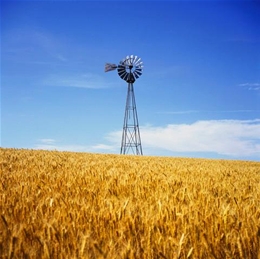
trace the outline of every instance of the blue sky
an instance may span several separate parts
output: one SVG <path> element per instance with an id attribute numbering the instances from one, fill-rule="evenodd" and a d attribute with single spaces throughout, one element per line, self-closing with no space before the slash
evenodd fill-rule
<path id="1" fill-rule="evenodd" d="M 143 75 L 134 83 L 141 136 L 144 155 L 174 156 L 253 160 L 260 161 L 260 5 L 258 1 L 231 1 L 1 1 L 1 147 L 46 149 L 119 154 L 126 97 L 127 83 L 120 78 L 116 71 L 104 72 L 105 62 L 117 63 L 128 55 L 134 54 L 142 58 L 144 65 Z"/>

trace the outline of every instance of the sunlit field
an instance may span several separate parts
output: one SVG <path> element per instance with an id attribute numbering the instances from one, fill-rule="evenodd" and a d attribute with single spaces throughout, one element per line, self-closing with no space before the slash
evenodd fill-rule
<path id="1" fill-rule="evenodd" d="M 255 162 L 158 157 L 107 155 L 51 151 L 0 149 L 0 258 L 147 258 L 260 258 L 260 162 Z"/>

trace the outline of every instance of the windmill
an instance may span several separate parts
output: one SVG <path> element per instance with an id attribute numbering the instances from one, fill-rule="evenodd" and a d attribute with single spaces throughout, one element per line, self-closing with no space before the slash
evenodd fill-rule
<path id="1" fill-rule="evenodd" d="M 138 79 L 142 74 L 143 67 L 143 63 L 139 57 L 132 55 L 125 57 L 120 63 L 119 61 L 119 65 L 108 63 L 106 63 L 105 68 L 105 72 L 111 71 L 117 69 L 119 76 L 128 83 L 128 88 L 126 102 L 124 122 L 123 129 L 120 154 L 128 154 L 130 150 L 137 155 L 142 155 L 142 148 L 139 127 L 137 112 L 133 85 L 136 79 Z"/>

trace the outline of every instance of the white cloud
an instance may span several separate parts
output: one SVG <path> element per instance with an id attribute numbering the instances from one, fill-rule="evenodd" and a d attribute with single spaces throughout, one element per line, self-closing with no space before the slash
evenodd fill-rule
<path id="1" fill-rule="evenodd" d="M 160 112 L 156 112 L 159 114 L 189 114 L 194 113 L 198 113 L 201 111 L 195 110 L 185 110 L 181 111 L 170 111 Z"/>
<path id="2" fill-rule="evenodd" d="M 45 138 L 47 139 L 39 139 L 37 144 L 34 147 L 34 149 L 47 150 L 67 151 L 76 152 L 108 152 L 108 151 L 112 153 L 113 152 L 118 150 L 118 148 L 113 145 L 99 144 L 91 146 L 79 145 L 71 145 L 59 143 L 55 140 L 53 139 L 49 139 Z"/>
<path id="3" fill-rule="evenodd" d="M 51 144 L 46 144 L 42 143 L 44 144 L 36 144 L 33 149 L 48 150 L 66 151 L 77 152 L 92 152 L 92 150 L 91 148 L 87 146 L 77 145 L 69 145 Z"/>
<path id="4" fill-rule="evenodd" d="M 260 86 L 260 83 L 242 83 L 244 84 L 240 84 L 239 86 Z"/>
<path id="5" fill-rule="evenodd" d="M 260 86 L 258 87 L 249 87 L 248 90 L 259 91 L 260 91 Z"/>
<path id="6" fill-rule="evenodd" d="M 44 84 L 52 86 L 75 87 L 80 88 L 87 88 L 96 89 L 105 88 L 113 86 L 117 85 L 116 84 L 108 82 L 105 78 L 97 74 L 89 73 L 85 73 L 83 74 L 75 74 L 67 75 L 69 74 L 63 75 L 55 75 L 49 76 L 45 81 L 44 79 Z"/>
<path id="7" fill-rule="evenodd" d="M 255 112 L 259 112 L 259 110 L 248 110 L 250 109 L 245 110 L 239 109 L 241 110 L 192 110 L 174 111 L 167 111 L 157 112 L 157 114 L 169 114 L 180 115 L 184 114 L 201 113 L 244 113 Z"/>
<path id="8" fill-rule="evenodd" d="M 87 147 L 79 145 L 62 145 L 57 141 L 55 139 L 47 138 L 41 138 L 43 139 L 38 139 L 37 143 L 34 147 L 34 149 L 52 150 L 65 151 L 88 151 L 87 148 Z"/>
<path id="9" fill-rule="evenodd" d="M 254 120 L 220 120 L 200 121 L 190 124 L 170 124 L 163 127 L 158 127 L 148 126 L 140 128 L 143 147 L 148 148 L 173 152 L 207 152 L 234 157 L 244 157 L 255 156 L 260 157 L 260 119 Z M 119 144 L 118 141 L 121 135 L 121 131 L 117 131 L 109 134 L 107 139 L 113 142 Z"/>
<path id="10" fill-rule="evenodd" d="M 11 29 L 5 32 L 4 36 L 3 47 L 3 53 L 8 54 L 8 56 L 12 61 L 17 62 L 46 65 L 50 64 L 61 63 L 68 61 L 64 53 L 67 53 L 65 44 L 63 39 L 60 39 L 55 35 L 45 31 L 30 27 L 22 27 L 18 29 Z"/>
<path id="11" fill-rule="evenodd" d="M 99 144 L 96 145 L 92 146 L 92 149 L 97 150 L 103 150 L 110 151 L 114 151 L 118 148 L 113 145 Z"/>
<path id="12" fill-rule="evenodd" d="M 43 144 L 47 144 L 48 145 L 52 144 L 56 142 L 54 139 L 46 138 L 42 138 L 44 139 L 39 139 L 39 143 L 40 142 Z"/>
<path id="13" fill-rule="evenodd" d="M 244 87 L 245 87 L 249 90 L 258 91 L 260 91 L 260 83 L 245 83 L 238 85 Z"/>
<path id="14" fill-rule="evenodd" d="M 162 127 L 149 125 L 140 128 L 141 137 L 143 149 L 147 151 L 150 155 L 165 154 L 170 155 L 170 153 L 181 153 L 185 156 L 190 153 L 197 154 L 197 156 L 208 154 L 212 158 L 216 153 L 216 157 L 223 156 L 227 156 L 234 159 L 244 159 L 252 157 L 260 159 L 260 119 L 253 120 L 217 120 L 199 121 L 189 124 L 170 124 Z M 115 153 L 119 152 L 121 142 L 122 130 L 118 130 L 109 133 L 106 137 L 107 144 L 98 144 L 90 146 L 78 145 L 69 145 L 58 143 L 53 139 L 40 139 L 38 144 L 33 148 L 38 149 L 65 151 L 82 152 Z"/>

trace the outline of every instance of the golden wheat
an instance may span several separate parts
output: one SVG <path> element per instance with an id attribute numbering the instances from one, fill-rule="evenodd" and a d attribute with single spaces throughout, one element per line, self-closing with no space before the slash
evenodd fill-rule
<path id="1" fill-rule="evenodd" d="M 109 155 L 48 151 L 0 149 L 0 214 L 0 258 L 7 258 L 242 258 L 260 258 L 260 162 L 215 160 Z"/>

